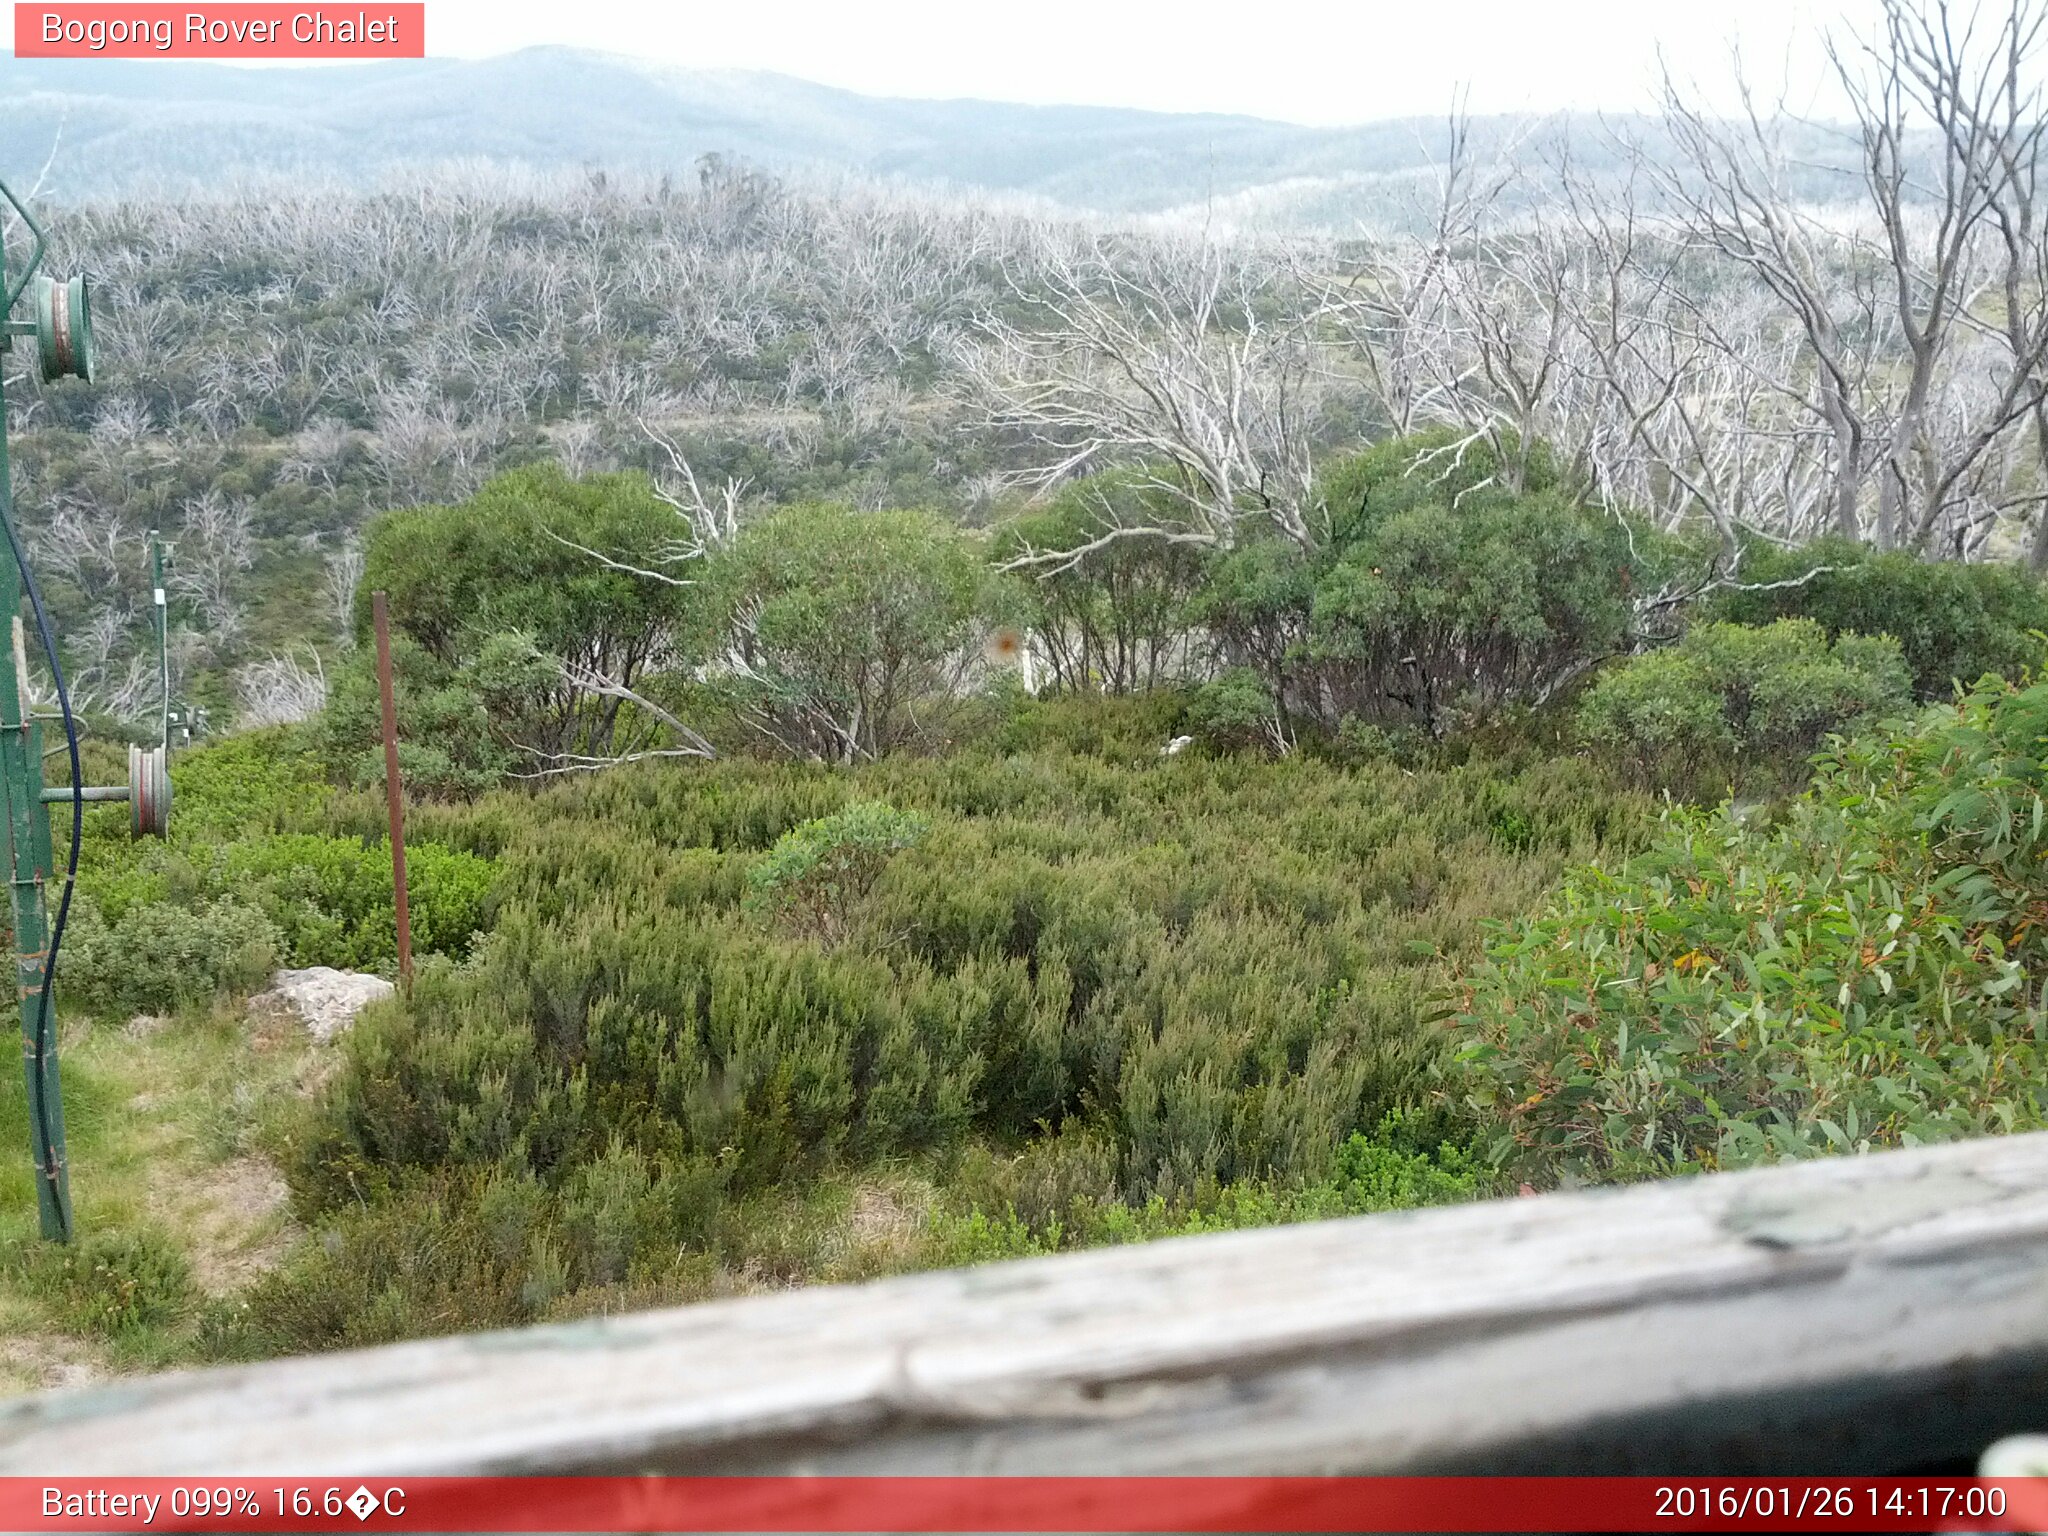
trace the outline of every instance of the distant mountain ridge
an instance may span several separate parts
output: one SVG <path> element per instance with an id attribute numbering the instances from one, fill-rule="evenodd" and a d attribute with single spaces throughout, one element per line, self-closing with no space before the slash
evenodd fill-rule
<path id="1" fill-rule="evenodd" d="M 563 47 L 540 47 L 493 58 L 254 70 L 187 61 L 19 59 L 0 53 L 0 176 L 30 180 L 62 132 L 51 184 L 57 199 L 192 192 L 235 176 L 274 174 L 358 183 L 407 165 L 467 158 L 535 166 L 686 172 L 702 154 L 718 152 L 773 169 L 822 169 L 1038 198 L 1069 208 L 1116 215 L 1160 214 L 1215 204 L 1243 222 L 1344 227 L 1392 186 L 1413 182 L 1444 149 L 1445 123 L 1433 118 L 1324 129 L 1238 116 L 971 101 L 876 98 L 767 72 L 689 70 Z M 1517 120 L 1495 119 L 1476 125 L 1478 138 L 1499 140 Z M 1596 154 L 1604 136 L 1589 118 L 1580 139 Z"/>

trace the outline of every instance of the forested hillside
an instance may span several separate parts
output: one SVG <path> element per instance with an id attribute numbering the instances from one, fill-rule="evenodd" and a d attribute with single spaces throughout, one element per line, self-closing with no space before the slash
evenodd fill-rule
<path id="1" fill-rule="evenodd" d="M 1129 232 L 856 184 L 792 183 L 713 157 L 671 176 L 535 178 L 475 167 L 363 194 L 291 191 L 87 205 L 62 219 L 60 261 L 94 271 L 106 384 L 12 393 L 17 467 L 88 707 L 133 716 L 152 675 L 136 654 L 148 527 L 172 539 L 178 686 L 220 719 L 271 720 L 318 702 L 320 669 L 343 641 L 362 528 L 379 509 L 462 497 L 504 467 L 555 459 L 574 472 L 645 468 L 684 510 L 729 497 L 735 510 L 828 496 L 866 507 L 916 504 L 981 527 L 1071 473 L 1123 462 L 1157 467 L 1165 500 L 1139 528 L 1213 547 L 1267 517 L 1297 543 L 1323 541 L 1343 508 L 1313 505 L 1311 459 L 1378 433 L 1441 425 L 1503 457 L 1511 480 L 1540 441 L 1610 506 L 1638 509 L 1660 526 L 1711 525 L 1729 554 L 1742 530 L 1794 542 L 1824 532 L 1951 557 L 2040 559 L 2044 313 L 2032 192 L 1965 208 L 1971 239 L 1923 249 L 1919 201 L 1812 209 L 1783 190 L 1784 142 L 1680 115 L 1664 133 L 1686 151 L 1668 166 L 1637 145 L 1626 180 L 1583 175 L 1568 139 L 1531 139 L 1497 160 L 1462 123 L 1435 183 L 1391 203 L 1420 234 L 1280 241 Z M 1913 237 L 1893 261 L 1868 233 L 1871 219 Z M 1126 506 L 1087 514 L 1103 530 L 1139 515 Z M 1918 164 L 1905 136 L 1893 151 L 1901 176 Z"/>

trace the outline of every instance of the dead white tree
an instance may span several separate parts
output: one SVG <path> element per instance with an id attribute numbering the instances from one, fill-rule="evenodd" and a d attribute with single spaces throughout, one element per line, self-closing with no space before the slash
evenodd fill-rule
<path id="1" fill-rule="evenodd" d="M 1300 279 L 1319 301 L 1319 315 L 1340 337 L 1394 431 L 1402 436 L 1426 426 L 1450 426 L 1460 439 L 1447 450 L 1454 456 L 1480 440 L 1489 446 L 1501 480 L 1513 489 L 1523 486 L 1540 442 L 1562 442 L 1585 425 L 1587 412 L 1574 396 L 1587 388 L 1586 372 L 1572 357 L 1581 340 L 1571 322 L 1586 301 L 1584 261 L 1568 226 L 1547 209 L 1549 189 L 1531 184 L 1543 122 L 1526 123 L 1482 158 L 1474 146 L 1469 119 L 1460 105 L 1448 119 L 1444 155 L 1432 162 L 1431 201 L 1406 222 L 1423 231 L 1420 237 L 1367 237 L 1362 254 L 1328 274 L 1310 269 Z M 1524 206 L 1509 213 L 1510 194 Z"/>
<path id="2" fill-rule="evenodd" d="M 639 423 L 643 435 L 664 454 L 672 474 L 655 482 L 655 495 L 677 513 L 682 525 L 676 537 L 630 560 L 589 547 L 548 529 L 548 537 L 612 570 L 680 588 L 697 584 L 696 569 L 715 552 L 730 545 L 738 533 L 739 513 L 748 487 L 745 481 L 729 477 L 714 495 L 707 495 L 693 468 L 675 440 L 643 421 Z"/>
<path id="3" fill-rule="evenodd" d="M 729 476 L 713 497 L 706 494 L 694 469 L 675 440 L 642 420 L 639 425 L 650 442 L 660 449 L 672 473 L 673 479 L 656 478 L 656 495 L 680 516 L 687 530 L 675 549 L 663 553 L 675 560 L 698 560 L 730 545 L 738 534 L 739 514 L 749 486 L 745 480 Z"/>
<path id="4" fill-rule="evenodd" d="M 1765 289 L 1699 250 L 1685 226 L 1638 201 L 1647 176 L 1637 146 L 1615 145 L 1633 164 L 1620 182 L 1596 187 L 1560 162 L 1557 186 L 1584 272 L 1569 318 L 1579 343 L 1573 364 L 1593 387 L 1582 403 L 1586 418 L 1565 434 L 1606 504 L 1646 515 L 1667 530 L 1699 518 L 1710 524 L 1731 557 L 1744 533 L 1783 542 L 1800 542 L 1828 530 L 1829 436 L 1799 385 L 1801 340 Z"/>
<path id="5" fill-rule="evenodd" d="M 1978 547 L 1987 524 L 2024 505 L 2038 513 L 2038 489 L 2014 475 L 2008 434 L 2042 410 L 2048 347 L 2035 181 L 2043 140 L 2040 56 L 2047 14 L 2039 0 L 2007 0 L 1960 13 L 1943 1 L 1882 0 L 1881 24 L 1872 38 L 1831 38 L 1829 53 L 1856 122 L 1863 220 L 1830 219 L 1795 199 L 1783 136 L 1790 114 L 1762 111 L 1744 81 L 1744 114 L 1732 124 L 1710 117 L 1667 77 L 1664 108 L 1681 159 L 1663 170 L 1663 186 L 1698 241 L 1730 260 L 1774 297 L 1802 342 L 1794 370 L 1776 383 L 1825 427 L 1833 450 L 1827 491 L 1832 530 L 1892 548 L 1954 553 Z"/>
<path id="6" fill-rule="evenodd" d="M 630 673 L 614 675 L 585 660 L 547 656 L 535 651 L 533 661 L 554 671 L 556 682 L 573 697 L 605 701 L 603 739 L 607 749 L 600 753 L 547 749 L 524 743 L 513 744 L 534 765 L 513 777 L 540 778 L 591 771 L 657 758 L 714 758 L 718 755 L 707 739 L 639 687 Z M 548 529 L 548 537 L 614 571 L 677 588 L 697 584 L 702 563 L 736 538 L 746 483 L 730 477 L 715 496 L 707 496 L 696 473 L 675 440 L 642 422 L 641 431 L 667 458 L 674 477 L 656 481 L 656 493 L 680 518 L 683 531 L 657 549 L 626 559 L 584 545 Z M 617 727 L 623 719 L 627 734 L 621 740 Z"/>
<path id="7" fill-rule="evenodd" d="M 2048 10 L 2034 0 L 1954 14 L 1945 0 L 1923 7 L 1901 0 L 1883 0 L 1883 23 L 1875 40 L 1831 44 L 1831 56 L 1853 104 L 1861 138 L 1864 180 L 1878 223 L 1877 245 L 1904 354 L 1903 377 L 1893 383 L 1890 431 L 1881 449 L 1878 542 L 1923 550 L 1952 525 L 1995 442 L 2039 403 L 2048 328 L 2037 323 L 2043 298 L 2021 291 L 2041 271 L 2039 253 L 2007 245 L 2031 221 L 2034 174 L 2043 136 L 2038 51 Z M 1940 395 L 1960 383 L 1970 390 L 1960 431 L 1939 431 Z M 1988 301 L 2005 309 L 2004 324 L 1985 324 L 1978 311 Z M 1914 136 L 1932 133 L 1933 148 L 1923 152 Z M 1993 345 L 1969 347 L 1972 332 Z"/>
<path id="8" fill-rule="evenodd" d="M 1867 446 L 1874 433 L 1866 407 L 1879 323 L 1871 275 L 1864 265 L 1843 261 L 1838 232 L 1795 200 L 1790 190 L 1791 170 L 1782 142 L 1783 113 L 1765 114 L 1744 83 L 1744 116 L 1736 123 L 1724 122 L 1695 107 L 1668 75 L 1664 91 L 1664 120 L 1681 160 L 1661 168 L 1662 191 L 1682 209 L 1688 235 L 1770 293 L 1791 318 L 1803 343 L 1792 374 L 1778 381 L 1824 429 L 1831 449 L 1826 494 L 1830 529 L 1850 537 L 1862 537 Z"/>
<path id="9" fill-rule="evenodd" d="M 1184 515 L 1175 525 L 1115 523 L 1082 549 L 1028 552 L 1017 564 L 1054 569 L 1117 539 L 1140 536 L 1231 548 L 1248 521 L 1264 519 L 1299 546 L 1314 547 L 1328 531 L 1314 500 L 1311 451 L 1326 378 L 1307 308 L 1292 301 L 1282 261 L 1207 239 L 1129 242 L 1048 231 L 1029 266 L 1013 260 L 1004 269 L 1011 314 L 986 311 L 956 358 L 980 422 L 989 429 L 1023 432 L 1042 451 L 1042 463 L 1018 479 L 1038 486 L 1111 464 L 1129 464 Z"/>
<path id="10" fill-rule="evenodd" d="M 365 555 L 361 540 L 350 534 L 325 560 L 322 595 L 337 638 L 345 645 L 353 643 L 356 599 L 365 567 Z"/>
<path id="11" fill-rule="evenodd" d="M 1355 250 L 1347 253 L 1313 249 L 1293 263 L 1293 277 L 1317 304 L 1316 318 L 1335 334 L 1364 373 L 1371 398 L 1394 434 L 1405 436 L 1436 417 L 1440 389 L 1456 372 L 1441 361 L 1443 341 L 1452 323 L 1446 309 L 1450 268 L 1469 241 L 1483 209 L 1494 201 L 1516 174 L 1510 161 L 1479 167 L 1471 151 L 1469 117 L 1455 107 L 1450 117 L 1446 154 L 1431 164 L 1432 198 L 1414 221 L 1427 231 L 1423 238 L 1360 229 Z"/>
<path id="12" fill-rule="evenodd" d="M 218 649 L 230 647 L 241 630 L 238 577 L 254 563 L 253 515 L 248 505 L 232 502 L 211 491 L 186 504 L 177 541 L 177 556 L 169 579 L 172 590 L 189 600 L 206 625 L 208 635 Z"/>
<path id="13" fill-rule="evenodd" d="M 233 674 L 239 704 L 238 719 L 245 728 L 259 728 L 296 723 L 309 719 L 325 706 L 328 691 L 324 668 L 317 650 L 310 646 L 302 648 L 310 663 L 301 660 L 300 647 L 239 666 Z"/>
<path id="14" fill-rule="evenodd" d="M 278 470 L 279 478 L 290 482 L 312 484 L 316 482 L 331 492 L 336 489 L 338 474 L 353 448 L 355 436 L 344 422 L 329 415 L 314 418 L 295 434 Z"/>
<path id="15" fill-rule="evenodd" d="M 558 658 L 540 658 L 558 669 L 561 684 L 578 694 L 608 700 L 613 706 L 630 705 L 636 713 L 629 741 L 613 743 L 613 749 L 602 754 L 586 754 L 566 750 L 550 751 L 524 744 L 513 744 L 534 766 L 525 770 L 514 770 L 512 778 L 539 779 L 574 773 L 598 771 L 635 762 L 666 758 L 714 759 L 719 755 L 708 740 L 643 692 L 580 664 Z M 661 729 L 671 732 L 677 744 L 664 746 L 656 744 Z"/>

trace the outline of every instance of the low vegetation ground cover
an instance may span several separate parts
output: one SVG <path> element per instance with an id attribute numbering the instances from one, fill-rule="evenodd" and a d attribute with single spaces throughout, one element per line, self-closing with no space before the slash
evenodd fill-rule
<path id="1" fill-rule="evenodd" d="M 336 1235 L 267 1282 L 259 1309 L 280 1348 L 390 1336 L 424 1313 L 469 1326 L 556 1314 L 618 1294 L 686 1296 L 749 1272 L 792 1281 L 877 1261 L 789 1251 L 791 1197 L 891 1176 L 920 1186 L 918 1231 L 890 1266 L 1406 1202 L 1410 1186 L 1475 1193 L 1480 1179 L 1441 1143 L 1463 1139 L 1429 1095 L 1446 1043 L 1422 1018 L 1454 961 L 1473 958 L 1482 917 L 1536 899 L 1565 866 L 1641 840 L 1650 805 L 1573 760 L 1431 768 L 1161 754 L 1170 699 L 1028 704 L 990 727 L 980 748 L 844 768 L 740 759 L 679 774 L 663 765 L 420 811 L 423 834 L 489 855 L 496 869 L 496 925 L 466 964 L 426 968 L 412 1004 L 374 1010 L 348 1037 L 327 1095 L 287 1161 L 303 1215 Z"/>
<path id="2" fill-rule="evenodd" d="M 418 845 L 448 850 L 415 884 L 430 911 L 483 866 L 488 934 L 424 963 L 414 1001 L 372 1008 L 336 1048 L 295 1045 L 275 1070 L 251 1070 L 267 1047 L 181 979 L 191 963 L 227 993 L 255 982 L 209 960 L 209 942 L 231 957 L 264 919 L 262 878 L 238 887 L 250 928 L 185 933 L 188 949 L 109 988 L 67 1052 L 84 1244 L 145 1301 L 107 1301 L 32 1240 L 32 1200 L 20 1169 L 5 1274 L 19 1314 L 55 1336 L 92 1338 L 100 1364 L 143 1364 L 349 1343 L 1090 1243 L 1470 1197 L 1491 1186 L 1431 1088 L 1447 1043 L 1423 1018 L 1453 964 L 1474 958 L 1482 918 L 1538 899 L 1567 865 L 1641 843 L 1651 804 L 1582 761 L 1544 758 L 1434 768 L 1159 753 L 1178 705 L 1162 698 L 1028 703 L 993 717 L 979 749 L 844 768 L 742 759 L 678 771 L 666 764 L 416 808 Z M 381 802 L 365 794 L 307 793 L 316 761 L 290 732 L 196 750 L 178 763 L 186 836 L 217 835 L 317 871 L 338 847 L 376 852 Z M 305 1238 L 227 1304 L 191 1280 L 207 1242 L 176 1207 L 140 1197 L 177 1168 L 197 1188 L 245 1152 L 284 1172 Z M 185 910 L 157 891 L 202 892 L 169 849 L 135 848 L 95 825 L 80 910 Z M 301 961 L 357 963 L 371 939 L 342 920 L 305 928 Z M 235 1113 L 248 1118 L 229 1143 L 193 1130 Z M 19 1088 L 0 1113 L 27 1140 Z M 129 1028 L 138 999 L 171 1015 Z"/>

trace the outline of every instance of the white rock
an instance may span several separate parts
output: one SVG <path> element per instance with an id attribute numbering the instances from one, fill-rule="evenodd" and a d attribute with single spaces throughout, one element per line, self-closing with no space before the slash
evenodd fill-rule
<path id="1" fill-rule="evenodd" d="M 271 989 L 248 1000 L 251 1011 L 263 1009 L 289 1013 L 300 1019 L 311 1034 L 324 1042 L 351 1025 L 363 1008 L 394 993 L 394 984 L 371 974 L 348 972 L 323 966 L 300 970 L 280 970 L 273 975 Z"/>

